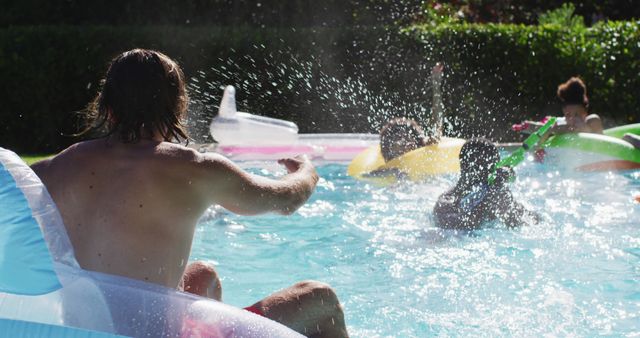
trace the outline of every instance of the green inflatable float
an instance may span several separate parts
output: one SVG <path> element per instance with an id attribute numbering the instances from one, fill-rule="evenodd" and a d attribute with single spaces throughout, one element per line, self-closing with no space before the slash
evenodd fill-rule
<path id="1" fill-rule="evenodd" d="M 622 139 L 626 133 L 640 135 L 640 123 L 606 129 L 603 134 L 581 133 L 554 135 L 541 145 L 546 151 L 544 163 L 566 167 L 581 171 L 600 171 L 640 169 L 640 149 L 636 148 L 630 143 Z"/>

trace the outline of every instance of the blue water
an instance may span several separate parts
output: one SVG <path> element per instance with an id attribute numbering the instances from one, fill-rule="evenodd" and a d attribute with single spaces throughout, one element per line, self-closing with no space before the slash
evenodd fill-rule
<path id="1" fill-rule="evenodd" d="M 214 262 L 223 280 L 223 301 L 240 306 L 246 306 L 274 291 L 305 279 L 324 281 L 333 286 L 343 304 L 348 328 L 353 337 L 494 336 L 636 336 L 640 334 L 640 204 L 633 202 L 632 196 L 640 193 L 640 171 L 617 173 L 561 173 L 537 164 L 528 163 L 518 168 L 518 180 L 511 185 L 514 195 L 526 205 L 542 214 L 545 220 L 540 224 L 511 229 L 496 224 L 468 233 L 439 230 L 432 221 L 432 209 L 438 196 L 456 182 L 456 176 L 442 177 L 419 184 L 403 184 L 382 189 L 347 177 L 345 165 L 327 165 L 318 168 L 321 178 L 316 191 L 308 203 L 292 216 L 267 215 L 254 217 L 236 216 L 220 208 L 213 208 L 200 221 L 191 258 Z M 283 172 L 254 169 L 256 173 L 271 175 Z"/>

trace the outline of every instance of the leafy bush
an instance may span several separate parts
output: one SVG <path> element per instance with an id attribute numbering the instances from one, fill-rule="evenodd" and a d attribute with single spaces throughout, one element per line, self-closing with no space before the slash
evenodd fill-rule
<path id="1" fill-rule="evenodd" d="M 458 121 L 456 130 L 464 135 L 489 134 L 496 138 L 511 139 L 517 135 L 502 132 L 512 123 L 527 118 L 541 118 L 546 115 L 560 115 L 560 109 L 555 97 L 557 85 L 576 75 L 581 76 L 586 82 L 590 99 L 591 111 L 604 117 L 608 126 L 639 121 L 640 85 L 640 22 L 610 22 L 600 24 L 588 29 L 554 25 L 533 26 L 488 24 L 484 25 L 469 24 L 433 27 L 428 25 L 411 27 L 404 32 L 422 42 L 424 59 L 444 60 L 449 68 L 445 86 L 446 97 L 445 102 L 451 120 Z"/>
<path id="2" fill-rule="evenodd" d="M 573 29 L 579 29 L 585 26 L 583 17 L 575 14 L 575 6 L 570 3 L 564 3 L 560 8 L 554 9 L 541 14 L 538 19 L 539 25 L 556 25 L 560 26 L 569 27 Z"/>
<path id="3" fill-rule="evenodd" d="M 385 0 L 358 0 L 354 1 L 334 0 L 313 1 L 303 0 L 175 0 L 152 1 L 138 0 L 50 1 L 46 0 L 23 0 L 19 1 L 3 1 L 0 13 L 0 27 L 17 25 L 175 25 L 184 27 L 205 25 L 269 27 L 337 27 L 355 25 L 367 25 L 393 22 L 402 16 L 412 12 L 418 7 L 422 0 L 389 1 Z"/>
<path id="4" fill-rule="evenodd" d="M 215 113 L 224 85 L 237 85 L 239 109 L 298 122 L 302 132 L 376 132 L 389 117 L 408 116 L 424 122 L 431 106 L 430 69 L 438 60 L 445 63 L 444 95 L 448 134 L 466 137 L 483 135 L 499 140 L 512 140 L 519 136 L 509 132 L 510 125 L 525 118 L 540 118 L 548 114 L 560 114 L 555 97 L 556 86 L 573 75 L 581 75 L 588 85 L 592 111 L 603 116 L 608 125 L 639 122 L 640 86 L 640 22 L 608 22 L 585 29 L 573 29 L 563 26 L 484 25 L 466 24 L 412 26 L 399 33 L 393 29 L 365 28 L 258 29 L 247 27 L 183 27 L 169 26 L 121 27 L 99 26 L 35 26 L 0 28 L 0 113 L 0 145 L 21 152 L 50 152 L 59 150 L 78 139 L 66 136 L 76 131 L 77 114 L 95 94 L 109 60 L 121 51 L 137 47 L 158 49 L 178 60 L 190 80 L 191 96 L 195 101 L 190 112 L 192 129 L 204 134 L 209 120 Z"/>
<path id="5" fill-rule="evenodd" d="M 215 111 L 222 92 L 221 87 L 228 84 L 239 86 L 238 95 L 240 109 L 294 120 L 300 123 L 303 131 L 333 130 L 340 131 L 343 125 L 350 125 L 356 130 L 367 130 L 368 123 L 366 119 L 358 123 L 328 119 L 321 103 L 317 105 L 318 93 L 310 89 L 319 87 L 318 79 L 314 77 L 324 63 L 324 78 L 340 78 L 334 65 L 347 65 L 355 63 L 347 54 L 362 45 L 353 46 L 355 40 L 370 41 L 369 49 L 374 49 L 381 35 L 374 29 L 258 29 L 246 27 L 186 27 L 164 26 L 130 27 L 126 26 L 17 26 L 0 29 L 0 77 L 6 81 L 0 82 L 0 145 L 21 152 L 49 152 L 59 150 L 79 139 L 68 136 L 78 131 L 78 114 L 95 95 L 110 59 L 122 51 L 138 47 L 156 49 L 164 52 L 177 60 L 183 67 L 187 78 L 193 78 L 202 73 L 208 74 L 206 87 L 199 89 L 192 83 L 192 99 L 206 101 L 205 112 L 197 111 L 197 123 L 201 131 Z M 251 67 L 272 73 L 283 63 L 289 62 L 288 67 L 298 66 L 287 58 L 292 53 L 313 66 L 305 77 L 309 81 L 304 92 L 297 86 L 269 96 L 263 88 L 268 88 L 277 80 L 262 75 L 255 79 L 247 79 L 248 71 Z M 248 99 L 245 82 L 261 92 L 262 96 Z M 215 67 L 232 62 L 238 69 L 223 71 Z M 192 107 L 201 111 L 202 105 L 195 103 Z"/>
<path id="6" fill-rule="evenodd" d="M 542 1 L 534 0 L 426 0 L 423 4 L 423 13 L 434 10 L 443 14 L 458 17 L 463 17 L 466 23 L 510 23 L 537 24 L 540 16 L 550 11 L 567 6 L 572 6 L 576 14 L 587 19 L 587 23 L 590 25 L 602 20 L 632 21 L 640 18 L 640 7 L 635 0 L 583 0 L 579 1 L 553 0 Z M 418 13 L 416 22 L 427 23 L 432 21 L 432 17 Z"/>

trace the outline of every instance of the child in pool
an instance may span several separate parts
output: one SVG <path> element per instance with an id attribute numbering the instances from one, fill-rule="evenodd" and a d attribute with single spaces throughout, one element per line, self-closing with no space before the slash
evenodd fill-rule
<path id="1" fill-rule="evenodd" d="M 602 122 L 599 116 L 595 114 L 588 114 L 589 102 L 586 85 L 579 77 L 572 77 L 567 81 L 559 85 L 557 91 L 557 96 L 561 103 L 565 121 L 565 123 L 558 123 L 552 128 L 551 132 L 556 134 L 581 132 L 603 134 L 603 127 Z M 534 132 L 544 124 L 540 122 L 525 121 L 525 127 L 521 131 L 525 133 L 530 133 Z"/>
<path id="2" fill-rule="evenodd" d="M 460 154 L 461 176 L 455 187 L 451 189 L 439 197 L 434 209 L 435 223 L 442 228 L 465 229 L 474 229 L 479 227 L 487 221 L 500 220 L 510 227 L 514 227 L 530 221 L 538 222 L 538 215 L 528 210 L 514 199 L 506 184 L 509 178 L 514 174 L 510 168 L 499 168 L 496 178 L 492 186 L 487 183 L 492 170 L 500 159 L 497 147 L 492 143 L 484 139 L 473 139 L 466 142 L 463 146 Z"/>

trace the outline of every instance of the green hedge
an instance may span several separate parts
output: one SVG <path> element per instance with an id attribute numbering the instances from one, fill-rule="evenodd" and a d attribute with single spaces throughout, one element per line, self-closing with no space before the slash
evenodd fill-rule
<path id="1" fill-rule="evenodd" d="M 45 24 L 50 25 L 175 25 L 183 26 L 196 25 L 249 25 L 255 27 L 334 27 L 392 22 L 398 18 L 420 10 L 421 0 L 390 1 L 386 0 L 359 0 L 355 1 L 335 0 L 312 1 L 304 0 L 176 0 L 151 1 L 143 0 L 105 0 L 75 1 L 22 0 L 18 1 L 4 1 L 0 13 L 0 26 Z"/>
<path id="2" fill-rule="evenodd" d="M 561 114 L 555 97 L 557 85 L 575 75 L 581 76 L 587 84 L 592 112 L 602 115 L 609 125 L 636 122 L 640 119 L 640 22 L 610 22 L 587 29 L 571 30 L 565 27 L 551 26 L 495 25 L 461 25 L 442 27 L 418 26 L 406 29 L 404 33 L 423 43 L 423 51 L 426 58 L 446 60 L 450 68 L 446 104 L 450 114 L 466 119 L 462 129 L 472 134 L 471 126 L 478 125 L 488 128 L 495 123 L 504 128 L 504 122 L 515 122 L 527 117 L 542 117 L 547 114 Z"/>
<path id="3" fill-rule="evenodd" d="M 122 51 L 137 47 L 161 50 L 177 60 L 183 67 L 188 78 L 197 76 L 201 73 L 211 77 L 206 80 L 214 84 L 191 93 L 194 100 L 213 105 L 219 102 L 222 85 L 233 84 L 237 86 L 248 79 L 246 69 L 253 67 L 261 71 L 272 73 L 279 67 L 278 58 L 287 63 L 290 55 L 296 55 L 302 60 L 313 60 L 313 66 L 348 64 L 348 47 L 353 45 L 353 41 L 370 38 L 377 29 L 258 29 L 247 27 L 192 27 L 158 26 L 138 27 L 114 26 L 15 26 L 0 29 L 0 77 L 5 80 L 0 83 L 0 118 L 3 122 L 0 128 L 0 146 L 7 147 L 23 152 L 46 152 L 57 151 L 78 139 L 67 136 L 77 131 L 78 113 L 93 98 L 110 59 Z M 332 124 L 327 121 L 309 129 L 304 126 L 318 111 L 306 112 L 295 107 L 310 106 L 316 92 L 300 95 L 291 89 L 278 95 L 264 96 L 247 101 L 248 92 L 239 90 L 238 99 L 246 103 L 241 109 L 297 120 L 306 131 L 317 131 Z M 210 119 L 217 107 L 206 106 L 207 111 L 202 111 L 202 105 L 194 104 L 193 108 L 198 130 L 204 130 L 208 121 L 199 119 Z M 220 76 L 210 70 L 230 61 L 239 68 L 232 72 Z M 278 79 L 261 76 L 251 84 L 266 87 Z M 339 130 L 340 126 L 334 125 L 331 130 Z"/>
<path id="4" fill-rule="evenodd" d="M 608 125 L 639 121 L 640 79 L 640 41 L 638 23 L 610 23 L 574 33 L 560 27 L 501 25 L 467 25 L 443 27 L 412 27 L 400 33 L 394 28 L 361 27 L 342 29 L 258 29 L 247 27 L 187 27 L 165 26 L 134 27 L 92 26 L 27 26 L 0 28 L 0 110 L 0 146 L 23 152 L 50 152 L 59 150 L 77 140 L 66 135 L 76 132 L 77 114 L 95 94 L 108 61 L 119 52 L 136 47 L 158 49 L 179 60 L 190 80 L 192 104 L 190 125 L 198 141 L 204 140 L 208 122 L 215 112 L 224 84 L 237 85 L 240 109 L 296 121 L 304 132 L 376 132 L 390 116 L 411 116 L 422 121 L 429 110 L 431 96 L 428 78 L 431 66 L 438 61 L 446 62 L 445 97 L 446 112 L 449 117 L 448 133 L 465 137 L 483 135 L 499 140 L 511 140 L 518 136 L 508 131 L 511 123 L 527 118 L 559 113 L 554 101 L 557 84 L 576 74 L 583 76 L 589 86 L 592 110 L 606 118 Z"/>

